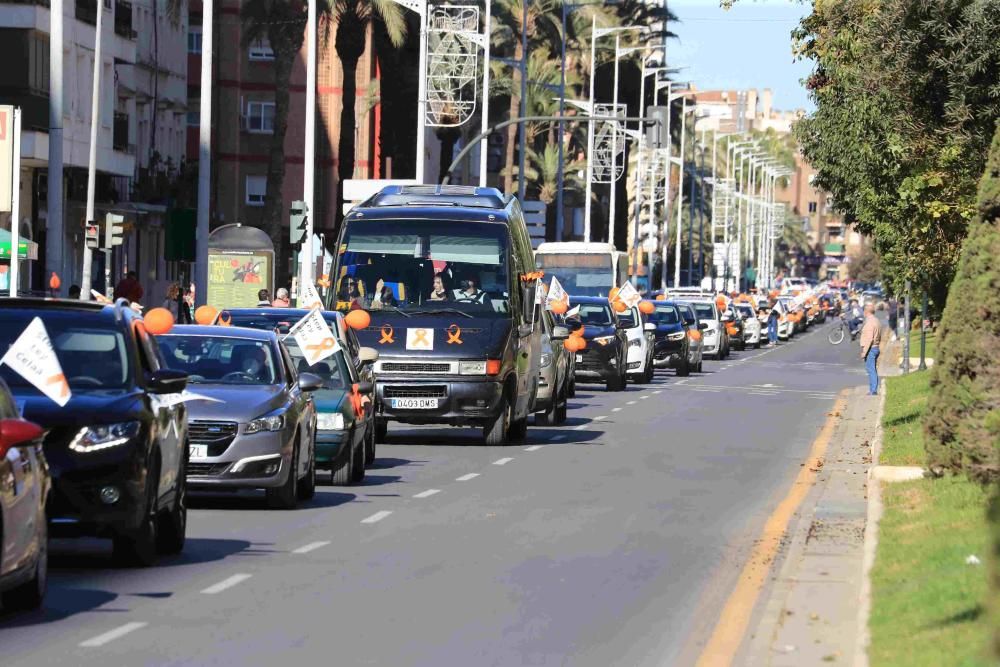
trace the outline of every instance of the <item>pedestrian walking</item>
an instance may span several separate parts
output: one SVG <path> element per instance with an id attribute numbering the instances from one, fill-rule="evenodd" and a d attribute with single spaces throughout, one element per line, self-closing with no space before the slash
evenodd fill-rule
<path id="1" fill-rule="evenodd" d="M 274 307 L 280 307 L 285 308 L 290 307 L 290 301 L 288 289 L 281 287 L 276 291 L 276 295 L 271 305 Z"/>
<path id="2" fill-rule="evenodd" d="M 180 289 L 178 283 L 171 283 L 166 290 L 166 297 L 161 306 L 170 311 L 176 323 L 179 319 L 180 308 L 179 305 Z"/>
<path id="3" fill-rule="evenodd" d="M 864 361 L 869 380 L 869 395 L 877 395 L 879 383 L 877 364 L 880 350 L 880 342 L 882 335 L 882 325 L 875 315 L 875 305 L 869 302 L 864 309 L 865 318 L 860 337 L 861 359 Z"/>
<path id="4" fill-rule="evenodd" d="M 888 324 L 893 342 L 896 339 L 896 334 L 898 327 L 899 303 L 895 297 L 891 297 L 888 302 L 887 306 L 888 310 Z"/>
<path id="5" fill-rule="evenodd" d="M 181 297 L 178 303 L 178 313 L 177 324 L 190 324 L 194 323 L 192 312 L 194 308 L 194 297 L 192 289 L 189 285 L 188 287 L 183 288 Z"/>
<path id="6" fill-rule="evenodd" d="M 768 341 L 768 347 L 775 347 L 778 342 L 778 325 L 781 314 L 779 308 L 777 300 L 773 298 L 769 302 L 769 310 L 767 323 Z"/>
<path id="7" fill-rule="evenodd" d="M 269 291 L 266 289 L 262 289 L 258 291 L 258 300 L 257 307 L 271 307 L 271 301 Z"/>
<path id="8" fill-rule="evenodd" d="M 144 294 L 144 291 L 139 281 L 135 271 L 128 271 L 126 275 L 116 286 L 113 293 L 114 299 L 124 298 L 132 302 L 140 302 Z"/>

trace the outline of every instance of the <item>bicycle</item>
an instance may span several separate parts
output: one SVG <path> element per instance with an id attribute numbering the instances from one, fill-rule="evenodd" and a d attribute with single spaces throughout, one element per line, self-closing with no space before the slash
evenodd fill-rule
<path id="1" fill-rule="evenodd" d="M 834 327 L 833 327 L 828 336 L 828 339 L 831 344 L 836 345 L 841 344 L 849 332 L 852 341 L 856 339 L 858 332 L 850 328 L 849 324 L 847 322 L 845 315 L 842 313 L 839 318 L 839 323 Z"/>

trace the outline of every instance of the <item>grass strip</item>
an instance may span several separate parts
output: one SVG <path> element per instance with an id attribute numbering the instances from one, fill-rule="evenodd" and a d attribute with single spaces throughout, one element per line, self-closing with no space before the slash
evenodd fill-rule
<path id="1" fill-rule="evenodd" d="M 928 371 L 922 371 L 886 378 L 886 399 L 883 417 L 883 442 L 879 463 L 883 465 L 923 465 L 925 461 L 922 420 L 926 408 L 930 375 Z"/>

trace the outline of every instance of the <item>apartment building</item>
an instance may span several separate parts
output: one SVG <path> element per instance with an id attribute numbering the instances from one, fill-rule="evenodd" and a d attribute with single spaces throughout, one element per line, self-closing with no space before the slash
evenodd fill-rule
<path id="1" fill-rule="evenodd" d="M 109 211 L 125 216 L 125 243 L 109 255 L 94 253 L 93 288 L 103 289 L 106 268 L 113 283 L 125 270 L 137 270 L 151 295 L 159 292 L 170 278 L 171 267 L 163 260 L 163 225 L 171 202 L 164 184 L 178 177 L 184 157 L 184 118 L 186 103 L 183 42 L 186 31 L 186 4 L 155 0 L 143 3 L 121 0 L 68 0 L 64 1 L 63 92 L 64 217 L 60 231 L 58 223 L 48 224 L 47 207 L 49 100 L 49 44 L 50 14 L 47 0 L 22 0 L 0 3 L 0 57 L 7 65 L 0 73 L 0 102 L 22 107 L 22 134 L 20 234 L 38 244 L 38 260 L 26 263 L 21 289 L 43 291 L 49 282 L 44 270 L 46 233 L 63 233 L 65 253 L 59 261 L 64 288 L 80 281 L 85 218 L 98 1 L 103 2 L 96 173 L 96 215 L 100 220 Z M 180 13 L 167 9 L 180 6 Z"/>

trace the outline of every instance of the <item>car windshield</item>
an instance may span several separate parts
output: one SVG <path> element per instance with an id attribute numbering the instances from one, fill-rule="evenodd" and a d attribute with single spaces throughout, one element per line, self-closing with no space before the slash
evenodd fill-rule
<path id="1" fill-rule="evenodd" d="M 424 220 L 351 220 L 342 243 L 334 275 L 340 276 L 335 295 L 335 308 L 343 312 L 357 308 L 408 313 L 458 310 L 469 315 L 492 316 L 511 312 L 507 227 L 496 223 L 438 222 Z"/>
<path id="2" fill-rule="evenodd" d="M 614 320 L 610 306 L 605 304 L 596 304 L 586 303 L 580 305 L 580 311 L 578 316 L 581 322 L 586 325 L 605 326 L 611 326 Z"/>
<path id="3" fill-rule="evenodd" d="M 543 269 L 547 280 L 554 276 L 569 294 L 581 296 L 606 296 L 615 283 L 612 267 L 612 257 L 609 251 L 604 253 L 539 253 L 535 256 L 537 268 Z"/>
<path id="4" fill-rule="evenodd" d="M 290 355 L 295 363 L 299 373 L 308 372 L 316 375 L 323 379 L 323 388 L 328 389 L 344 389 L 347 385 L 348 374 L 342 350 L 310 366 L 294 338 L 288 337 L 283 340 Z"/>
<path id="5" fill-rule="evenodd" d="M 280 376 L 271 345 L 265 341 L 231 336 L 179 335 L 166 335 L 156 337 L 161 351 L 169 368 L 189 374 L 189 384 L 219 384 L 264 385 L 279 384 Z"/>
<path id="6" fill-rule="evenodd" d="M 686 325 L 690 326 L 695 324 L 696 318 L 693 309 L 689 306 L 684 306 L 680 308 L 684 323 Z"/>
<path id="7" fill-rule="evenodd" d="M 43 310 L 32 312 L 0 310 L 0 357 L 2 357 L 35 317 L 41 317 L 67 382 L 73 391 L 109 389 L 121 389 L 129 385 L 131 374 L 128 352 L 123 334 L 102 318 L 81 311 L 48 312 Z M 31 388 L 31 384 L 4 364 L 0 369 L 0 375 L 12 388 Z"/>
<path id="8" fill-rule="evenodd" d="M 711 304 L 695 303 L 693 305 L 699 319 L 704 320 L 712 320 L 716 319 L 713 307 Z"/>
<path id="9" fill-rule="evenodd" d="M 626 328 L 632 328 L 637 326 L 636 311 L 634 310 L 628 310 L 624 312 L 618 314 L 619 321 L 623 323 Z"/>
<path id="10" fill-rule="evenodd" d="M 656 324 L 677 324 L 679 320 L 677 310 L 672 306 L 657 306 L 653 313 L 649 314 L 650 321 Z"/>
<path id="11" fill-rule="evenodd" d="M 737 307 L 738 311 L 746 318 L 753 318 L 755 315 L 752 307 L 747 305 L 741 305 Z"/>

